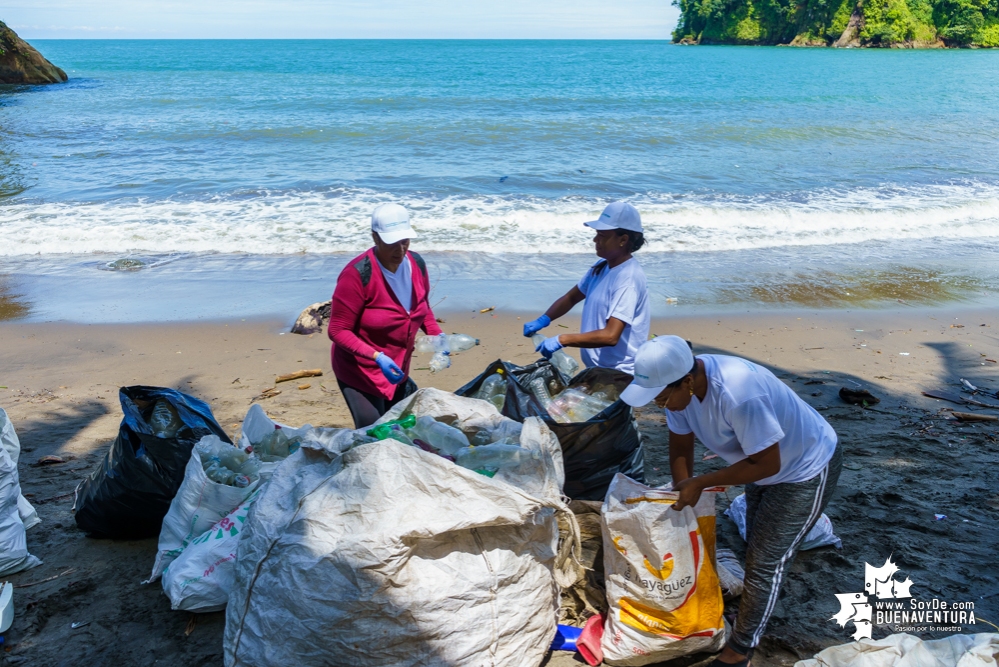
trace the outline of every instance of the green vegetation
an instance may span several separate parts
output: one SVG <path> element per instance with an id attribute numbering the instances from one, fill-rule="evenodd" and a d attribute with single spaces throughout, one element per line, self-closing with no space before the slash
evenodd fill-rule
<path id="1" fill-rule="evenodd" d="M 880 47 L 999 47 L 999 0 L 673 0 L 681 12 L 681 20 L 673 36 L 674 42 L 709 44 L 756 44 L 808 46 L 842 45 Z"/>

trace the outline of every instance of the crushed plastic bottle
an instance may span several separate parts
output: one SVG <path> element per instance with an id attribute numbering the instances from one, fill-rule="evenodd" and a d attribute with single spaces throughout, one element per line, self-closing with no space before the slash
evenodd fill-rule
<path id="1" fill-rule="evenodd" d="M 441 454 L 453 457 L 460 450 L 469 446 L 469 440 L 461 430 L 440 422 L 429 416 L 421 416 L 416 421 L 415 425 L 409 429 L 412 435 L 428 444 Z"/>
<path id="2" fill-rule="evenodd" d="M 448 352 L 435 352 L 429 363 L 430 372 L 435 373 L 450 367 L 450 357 Z"/>
<path id="3" fill-rule="evenodd" d="M 257 443 L 253 445 L 253 450 L 260 459 L 265 462 L 269 462 L 283 460 L 296 451 L 300 447 L 301 436 L 290 437 L 280 427 L 276 426 L 274 430 Z"/>
<path id="4" fill-rule="evenodd" d="M 451 354 L 452 353 L 459 353 L 470 349 L 480 343 L 479 339 L 473 337 L 466 334 L 449 334 L 447 338 Z"/>
<path id="5" fill-rule="evenodd" d="M 558 350 L 552 354 L 550 362 L 565 375 L 570 378 L 575 376 L 579 369 L 579 364 L 577 361 L 562 350 Z M 542 334 L 538 333 L 531 337 L 536 348 L 546 337 Z"/>
<path id="6" fill-rule="evenodd" d="M 170 438 L 174 437 L 182 425 L 176 410 L 168 401 L 161 399 L 156 401 L 149 420 L 149 424 L 152 429 L 155 436 L 159 438 Z"/>
<path id="7" fill-rule="evenodd" d="M 536 377 L 529 382 L 528 387 L 531 392 L 538 400 L 542 406 L 555 421 L 562 423 L 569 423 L 571 420 L 561 405 L 556 404 L 549 393 L 548 388 L 544 379 L 540 377 Z"/>
<path id="8" fill-rule="evenodd" d="M 566 415 L 570 422 L 583 422 L 587 421 L 611 405 L 611 401 L 588 394 L 580 388 L 568 388 L 552 401 L 549 411 L 551 413 L 553 408 Z"/>
<path id="9" fill-rule="evenodd" d="M 507 389 L 507 383 L 503 373 L 503 369 L 499 369 L 484 380 L 476 396 L 479 399 L 489 401 L 496 407 L 498 411 L 502 411 L 505 404 Z"/>
<path id="10" fill-rule="evenodd" d="M 492 444 L 476 447 L 468 447 L 458 451 L 455 458 L 457 464 L 471 470 L 497 470 L 503 468 L 515 467 L 527 462 L 538 459 L 539 455 L 535 452 L 525 449 L 517 445 L 505 444 Z"/>
<path id="11" fill-rule="evenodd" d="M 383 440 L 391 437 L 393 426 L 398 426 L 403 429 L 411 429 L 417 424 L 417 419 L 415 415 L 411 414 L 401 419 L 388 421 L 374 427 L 366 431 L 367 435 L 378 440 Z"/>
<path id="12" fill-rule="evenodd" d="M 479 339 L 466 334 L 449 334 L 443 337 L 426 335 L 416 338 L 415 351 L 420 354 L 440 352 L 459 353 L 468 350 L 480 343 Z"/>

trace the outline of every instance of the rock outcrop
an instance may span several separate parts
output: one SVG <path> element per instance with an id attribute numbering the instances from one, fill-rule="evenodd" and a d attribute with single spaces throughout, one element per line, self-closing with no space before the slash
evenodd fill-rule
<path id="1" fill-rule="evenodd" d="M 306 335 L 322 332 L 326 323 L 329 319 L 331 311 L 331 301 L 313 303 L 302 311 L 291 329 L 291 333 Z"/>
<path id="2" fill-rule="evenodd" d="M 7 84 L 37 84 L 60 83 L 68 80 L 66 73 L 43 57 L 39 52 L 22 39 L 4 23 L 0 20 L 0 83 Z"/>

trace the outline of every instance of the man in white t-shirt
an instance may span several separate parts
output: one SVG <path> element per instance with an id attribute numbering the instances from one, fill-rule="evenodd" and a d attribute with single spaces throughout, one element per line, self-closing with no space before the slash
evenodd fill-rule
<path id="1" fill-rule="evenodd" d="M 837 484 L 843 458 L 836 433 L 823 417 L 770 371 L 747 360 L 727 355 L 700 355 L 695 359 L 686 341 L 676 336 L 661 336 L 645 343 L 636 354 L 635 379 L 620 398 L 633 407 L 653 401 L 666 412 L 669 429 L 669 452 L 674 491 L 680 493 L 674 509 L 696 504 L 704 488 L 745 484 L 747 504 L 747 545 L 744 587 L 737 618 L 725 649 L 710 667 L 748 666 L 754 647 L 758 645 L 777 601 L 784 576 L 803 540 L 823 512 Z M 726 468 L 699 476 L 693 476 L 694 437 L 729 464 Z"/>
<path id="2" fill-rule="evenodd" d="M 636 350 L 649 338 L 650 314 L 646 277 L 638 262 L 632 254 L 644 245 L 644 234 L 639 211 L 625 202 L 614 202 L 606 207 L 598 220 L 584 223 L 597 231 L 594 240 L 596 253 L 600 260 L 591 267 L 577 285 L 553 303 L 544 315 L 524 325 L 524 336 L 529 338 L 568 312 L 578 303 L 585 300 L 580 334 L 562 334 L 547 338 L 535 348 L 547 358 L 563 347 L 581 347 L 580 357 L 587 367 L 611 368 L 633 374 Z"/>

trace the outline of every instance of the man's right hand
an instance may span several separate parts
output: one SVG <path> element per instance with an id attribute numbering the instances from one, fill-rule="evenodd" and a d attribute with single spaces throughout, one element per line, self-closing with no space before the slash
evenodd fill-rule
<path id="1" fill-rule="evenodd" d="M 523 329 L 523 335 L 526 337 L 530 337 L 537 333 L 537 332 L 551 324 L 551 318 L 546 314 L 530 322 L 525 323 Z"/>
<path id="2" fill-rule="evenodd" d="M 405 374 L 391 358 L 382 351 L 374 359 L 389 382 L 394 385 L 399 383 L 405 378 Z"/>

